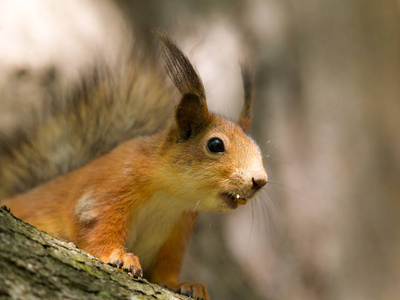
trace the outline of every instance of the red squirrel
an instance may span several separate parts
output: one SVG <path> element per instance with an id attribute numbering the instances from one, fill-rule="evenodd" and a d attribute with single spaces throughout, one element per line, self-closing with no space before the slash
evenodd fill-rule
<path id="1" fill-rule="evenodd" d="M 206 286 L 201 283 L 180 282 L 179 277 L 185 249 L 200 211 L 230 212 L 253 199 L 267 182 L 267 175 L 264 169 L 260 149 L 247 133 L 250 123 L 253 98 L 252 79 L 248 70 L 242 67 L 242 75 L 245 93 L 243 109 L 236 124 L 208 111 L 204 86 L 194 67 L 175 43 L 166 34 L 160 34 L 167 73 L 181 95 L 174 112 L 174 118 L 165 129 L 152 135 L 136 137 L 124 142 L 113 149 L 82 166 L 26 191 L 1 201 L 18 217 L 59 238 L 72 242 L 107 263 L 115 264 L 118 268 L 127 269 L 134 275 L 144 276 L 149 280 L 195 298 L 210 299 Z M 2 167 L 0 179 L 11 182 L 18 172 L 8 173 Z M 101 81 L 94 84 L 92 93 L 106 93 Z M 57 122 L 56 115 L 46 128 L 51 131 Z M 29 141 L 24 141 L 20 147 L 30 147 Z M 0 154 L 6 155 L 6 150 L 0 149 Z M 13 160 L 21 159 L 14 155 Z"/>

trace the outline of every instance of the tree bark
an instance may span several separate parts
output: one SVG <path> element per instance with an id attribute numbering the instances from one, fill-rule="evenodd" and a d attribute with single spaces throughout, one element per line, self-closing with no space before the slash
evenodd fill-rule
<path id="1" fill-rule="evenodd" d="M 188 297 L 174 293 L 155 284 L 150 283 L 144 279 L 134 278 L 127 273 L 103 262 L 78 248 L 74 244 L 61 241 L 15 217 L 3 206 L 0 211 L 0 298 L 25 299 L 146 299 L 189 299 Z"/>

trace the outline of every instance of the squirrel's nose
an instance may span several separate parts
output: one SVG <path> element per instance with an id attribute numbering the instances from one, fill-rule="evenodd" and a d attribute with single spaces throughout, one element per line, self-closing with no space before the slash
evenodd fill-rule
<path id="1" fill-rule="evenodd" d="M 263 173 L 258 174 L 252 177 L 253 188 L 254 190 L 258 190 L 260 189 L 267 184 L 268 179 L 267 174 L 263 172 Z"/>

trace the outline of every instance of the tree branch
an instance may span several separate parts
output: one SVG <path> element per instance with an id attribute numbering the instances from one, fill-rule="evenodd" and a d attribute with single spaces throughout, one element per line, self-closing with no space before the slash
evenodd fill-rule
<path id="1" fill-rule="evenodd" d="M 164 299 L 169 300 L 176 299 L 183 300 L 189 298 L 153 284 L 143 279 L 134 278 L 127 273 L 106 264 L 70 243 L 61 241 L 15 217 L 5 207 L 1 207 L 0 215 L 0 298 L 5 296 L 15 299 L 127 299 Z"/>

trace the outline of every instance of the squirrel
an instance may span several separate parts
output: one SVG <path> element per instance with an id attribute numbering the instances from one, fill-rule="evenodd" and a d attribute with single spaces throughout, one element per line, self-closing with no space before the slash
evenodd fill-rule
<path id="1" fill-rule="evenodd" d="M 252 75 L 246 67 L 241 67 L 244 90 L 244 106 L 237 122 L 229 121 L 208 111 L 205 91 L 201 78 L 187 57 L 171 38 L 159 32 L 166 71 L 180 95 L 171 120 L 163 130 L 159 130 L 159 124 L 165 122 L 168 103 L 172 103 L 174 95 L 160 77 L 151 74 L 152 68 L 144 69 L 143 64 L 137 60 L 116 75 L 106 71 L 103 77 L 96 74 L 89 84 L 85 83 L 66 105 L 52 108 L 45 122 L 40 124 L 33 133 L 26 129 L 11 137 L 0 137 L 0 198 L 0 202 L 10 208 L 16 216 L 57 237 L 72 242 L 103 261 L 127 270 L 134 276 L 144 276 L 150 281 L 198 299 L 210 299 L 206 285 L 202 283 L 179 282 L 179 277 L 185 249 L 200 211 L 229 212 L 250 201 L 268 181 L 259 147 L 247 134 L 251 119 L 251 110 L 254 97 Z M 135 121 L 113 111 L 113 105 L 118 101 L 126 104 L 121 113 L 131 114 L 129 106 L 138 103 Z M 125 131 L 123 143 L 108 126 Z M 148 127 L 143 123 L 151 110 L 153 117 L 148 121 L 155 123 Z M 148 135 L 150 126 L 158 131 Z M 104 148 L 107 139 L 111 140 Z"/>

